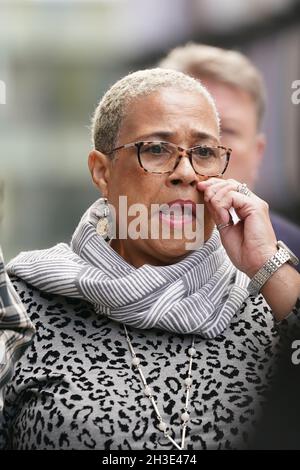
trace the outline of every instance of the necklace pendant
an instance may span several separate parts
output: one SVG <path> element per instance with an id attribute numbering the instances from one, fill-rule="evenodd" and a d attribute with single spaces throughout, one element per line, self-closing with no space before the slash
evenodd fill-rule
<path id="1" fill-rule="evenodd" d="M 196 354 L 196 349 L 194 347 L 190 347 L 192 348 L 189 348 L 188 353 L 190 357 L 194 357 Z"/>
<path id="2" fill-rule="evenodd" d="M 192 378 L 188 377 L 189 378 L 186 378 L 184 382 L 186 383 L 184 384 L 188 387 L 191 387 L 193 381 Z"/>
<path id="3" fill-rule="evenodd" d="M 185 423 L 189 420 L 190 416 L 188 412 L 184 412 L 181 416 L 181 420 Z"/>
<path id="4" fill-rule="evenodd" d="M 140 360 L 139 358 L 135 356 L 132 360 L 132 365 L 134 366 L 138 366 L 140 364 Z"/>
<path id="5" fill-rule="evenodd" d="M 148 397 L 150 397 L 152 394 L 152 389 L 148 386 L 147 385 L 144 389 L 144 394 Z"/>
<path id="6" fill-rule="evenodd" d="M 165 422 L 161 421 L 158 425 L 158 429 L 163 432 L 165 432 L 167 428 L 167 424 Z"/>

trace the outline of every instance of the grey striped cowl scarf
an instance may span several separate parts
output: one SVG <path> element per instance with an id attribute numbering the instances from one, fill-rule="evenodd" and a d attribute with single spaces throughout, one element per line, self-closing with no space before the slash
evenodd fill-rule
<path id="1" fill-rule="evenodd" d="M 153 266 L 148 264 L 135 268 L 123 259 L 96 231 L 96 226 L 104 208 L 102 199 L 98 199 L 84 214 L 72 238 L 71 245 L 61 243 L 49 249 L 20 253 L 8 266 L 9 273 L 17 276 L 42 291 L 85 300 L 93 304 L 96 313 L 137 328 L 145 329 L 156 328 L 182 334 L 196 334 L 208 338 L 214 338 L 223 332 L 248 296 L 247 287 L 249 280 L 247 276 L 240 272 L 233 266 L 221 244 L 219 233 L 216 229 L 209 240 L 200 248 L 189 253 L 183 260 L 169 266 Z"/>

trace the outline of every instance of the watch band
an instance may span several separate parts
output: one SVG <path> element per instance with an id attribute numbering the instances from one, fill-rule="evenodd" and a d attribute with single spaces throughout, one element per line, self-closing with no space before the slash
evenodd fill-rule
<path id="1" fill-rule="evenodd" d="M 262 267 L 254 276 L 251 280 L 248 286 L 249 295 L 253 296 L 257 296 L 263 286 L 267 281 L 281 266 L 287 262 L 292 262 L 292 264 L 298 264 L 293 257 L 294 256 L 298 262 L 299 261 L 297 257 L 285 246 L 287 245 L 282 246 L 284 242 L 278 242 L 277 245 L 278 250 Z"/>
<path id="2" fill-rule="evenodd" d="M 297 266 L 299 263 L 299 258 L 293 252 L 283 241 L 279 240 L 277 243 L 277 247 L 280 248 L 280 247 L 285 249 L 290 254 L 290 258 L 289 263 L 295 266 Z"/>

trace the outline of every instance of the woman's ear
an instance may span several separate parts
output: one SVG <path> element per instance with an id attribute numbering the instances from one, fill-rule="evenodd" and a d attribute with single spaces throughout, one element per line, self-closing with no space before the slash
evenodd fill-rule
<path id="1" fill-rule="evenodd" d="M 108 189 L 108 183 L 110 175 L 110 161 L 108 157 L 104 154 L 96 150 L 90 152 L 88 159 L 88 164 L 89 168 L 93 181 L 95 185 L 101 192 L 102 196 L 107 197 Z"/>

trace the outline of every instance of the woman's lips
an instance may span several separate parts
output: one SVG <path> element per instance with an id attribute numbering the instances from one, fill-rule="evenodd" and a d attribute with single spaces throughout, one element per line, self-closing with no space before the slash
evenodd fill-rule
<path id="1" fill-rule="evenodd" d="M 169 214 L 165 214 L 161 212 L 160 211 L 159 216 L 159 217 L 161 221 L 168 224 L 173 227 L 179 227 L 192 223 L 194 218 L 195 218 L 192 213 L 189 214 L 175 215 L 171 213 Z"/>
<path id="2" fill-rule="evenodd" d="M 173 227 L 181 227 L 184 225 L 191 224 L 195 217 L 195 204 L 191 201 L 186 201 L 178 200 L 164 205 L 163 209 L 159 212 L 159 216 L 161 221 Z"/>

